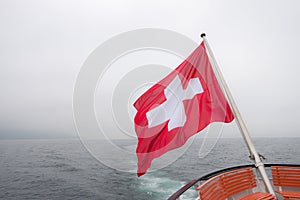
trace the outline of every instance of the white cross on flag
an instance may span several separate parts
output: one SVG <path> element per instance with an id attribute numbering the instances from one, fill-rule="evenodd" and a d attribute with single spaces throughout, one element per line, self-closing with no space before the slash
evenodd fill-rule
<path id="1" fill-rule="evenodd" d="M 234 117 L 225 97 L 224 96 L 214 74 L 205 49 L 203 41 L 186 60 L 182 63 L 173 71 L 163 79 L 153 86 L 134 102 L 137 113 L 134 119 L 136 133 L 138 137 L 138 145 L 136 151 L 138 159 L 138 176 L 145 174 L 147 170 L 151 165 L 152 160 L 175 148 L 182 146 L 190 137 L 203 129 L 212 122 L 223 122 L 228 123 L 232 121 Z"/>

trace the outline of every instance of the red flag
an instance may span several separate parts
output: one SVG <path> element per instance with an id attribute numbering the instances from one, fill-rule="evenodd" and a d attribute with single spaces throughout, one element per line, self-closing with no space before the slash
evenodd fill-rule
<path id="1" fill-rule="evenodd" d="M 234 118 L 233 114 L 227 102 L 217 81 L 208 58 L 203 41 L 186 60 L 181 63 L 178 67 L 163 79 L 153 86 L 141 96 L 137 100 L 134 105 L 137 111 L 134 120 L 136 133 L 138 137 L 138 144 L 136 150 L 138 161 L 138 168 L 137 172 L 138 176 L 145 174 L 147 170 L 151 165 L 152 160 L 175 148 L 182 146 L 190 137 L 203 129 L 212 122 L 223 122 L 227 123 L 231 122 Z"/>

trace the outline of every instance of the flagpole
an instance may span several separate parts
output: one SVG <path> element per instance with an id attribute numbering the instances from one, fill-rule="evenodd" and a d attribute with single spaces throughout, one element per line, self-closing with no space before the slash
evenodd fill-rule
<path id="1" fill-rule="evenodd" d="M 250 153 L 254 160 L 255 164 L 255 165 L 258 169 L 269 193 L 275 195 L 275 193 L 270 181 L 266 173 L 264 166 L 260 157 L 255 148 L 253 143 L 246 126 L 238 109 L 231 93 L 229 89 L 221 72 L 214 56 L 206 38 L 206 34 L 202 32 L 201 36 L 208 51 L 211 58 L 212 63 L 212 67 L 213 67 L 218 80 L 220 85 L 221 85 L 227 97 L 233 113 L 236 119 L 236 122 L 243 137 L 246 143 Z"/>

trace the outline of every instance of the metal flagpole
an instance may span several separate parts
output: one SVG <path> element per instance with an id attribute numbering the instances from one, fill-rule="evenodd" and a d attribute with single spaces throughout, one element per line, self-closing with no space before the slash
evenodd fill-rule
<path id="1" fill-rule="evenodd" d="M 225 93 L 227 97 L 233 113 L 236 119 L 236 122 L 248 147 L 250 153 L 253 157 L 255 162 L 255 165 L 258 169 L 269 193 L 275 195 L 275 193 L 268 177 L 265 170 L 264 165 L 262 162 L 260 157 L 256 150 L 252 141 L 249 135 L 248 131 L 240 113 L 238 109 L 231 93 L 219 68 L 215 58 L 209 45 L 206 38 L 206 34 L 202 32 L 201 37 L 203 38 L 205 46 L 206 46 L 212 61 L 212 67 L 213 67 L 218 80 L 220 85 L 222 86 Z"/>

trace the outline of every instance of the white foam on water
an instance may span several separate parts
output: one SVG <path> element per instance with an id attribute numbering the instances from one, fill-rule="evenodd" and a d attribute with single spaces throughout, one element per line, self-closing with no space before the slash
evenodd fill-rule
<path id="1" fill-rule="evenodd" d="M 181 181 L 175 180 L 165 177 L 159 177 L 157 173 L 155 175 L 153 174 L 147 174 L 139 178 L 140 186 L 139 184 L 139 189 L 143 192 L 149 196 L 155 197 L 155 199 L 166 199 L 187 183 Z M 195 188 L 191 188 L 190 190 L 186 191 L 184 195 L 180 197 L 184 200 L 189 200 L 193 199 L 194 200 L 198 195 L 198 193 Z"/>

